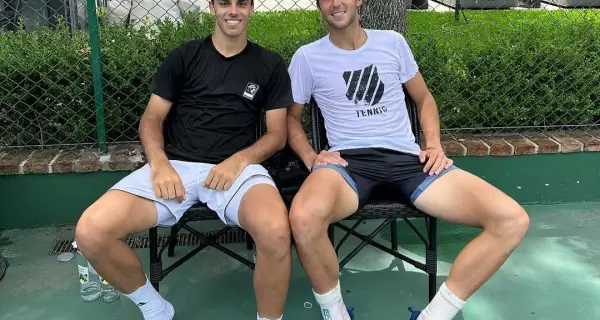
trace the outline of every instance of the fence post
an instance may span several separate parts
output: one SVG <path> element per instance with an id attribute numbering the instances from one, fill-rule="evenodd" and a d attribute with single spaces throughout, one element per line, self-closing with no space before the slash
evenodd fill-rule
<path id="1" fill-rule="evenodd" d="M 104 109 L 102 76 L 101 59 L 99 36 L 99 26 L 98 21 L 96 0 L 87 0 L 87 9 L 89 25 L 89 34 L 91 50 L 91 62 L 93 75 L 94 93 L 97 129 L 97 136 L 99 148 L 101 153 L 107 153 Z"/>

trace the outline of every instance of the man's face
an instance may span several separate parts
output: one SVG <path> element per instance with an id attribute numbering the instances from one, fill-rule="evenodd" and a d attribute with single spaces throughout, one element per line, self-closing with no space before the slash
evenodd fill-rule
<path id="1" fill-rule="evenodd" d="M 357 11 L 363 0 L 319 0 L 319 9 L 324 19 L 331 28 L 339 29 L 343 29 L 352 23 L 353 23 L 357 16 Z"/>
<path id="2" fill-rule="evenodd" d="M 220 29 L 226 36 L 234 37 L 238 36 L 244 32 L 247 28 L 248 18 L 253 14 L 253 2 L 250 0 L 212 0 L 210 5 L 211 13 L 215 15 L 216 21 L 216 27 Z"/>

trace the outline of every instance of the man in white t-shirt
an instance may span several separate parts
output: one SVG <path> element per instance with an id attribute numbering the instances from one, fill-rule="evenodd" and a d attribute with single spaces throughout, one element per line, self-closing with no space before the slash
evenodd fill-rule
<path id="1" fill-rule="evenodd" d="M 322 17 L 328 23 L 330 34 L 298 49 L 293 57 L 289 69 L 295 103 L 288 113 L 288 142 L 311 172 L 291 205 L 290 220 L 298 255 L 307 274 L 324 319 L 339 320 L 354 319 L 352 309 L 344 306 L 339 281 L 339 266 L 333 246 L 328 239 L 326 230 L 330 223 L 344 219 L 366 204 L 375 187 L 386 186 L 402 201 L 413 205 L 431 215 L 454 223 L 482 228 L 482 233 L 470 242 L 458 256 L 448 278 L 441 286 L 434 298 L 423 311 L 409 309 L 412 320 L 450 320 L 457 314 L 467 299 L 497 271 L 526 234 L 530 222 L 527 213 L 516 201 L 483 180 L 453 165 L 453 161 L 445 156 L 441 143 L 437 105 L 426 85 L 404 36 L 392 31 L 361 29 L 356 11 L 362 0 L 319 0 L 318 4 Z M 304 106 L 312 96 L 315 100 L 324 117 L 329 149 L 318 154 L 312 149 L 300 122 Z M 403 85 L 418 106 L 419 120 L 424 134 L 425 150 L 416 144 L 404 102 Z"/>

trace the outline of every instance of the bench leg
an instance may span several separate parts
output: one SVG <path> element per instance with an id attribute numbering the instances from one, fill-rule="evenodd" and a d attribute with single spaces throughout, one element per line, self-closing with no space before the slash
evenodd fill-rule
<path id="1" fill-rule="evenodd" d="M 155 290 L 159 291 L 159 283 L 162 278 L 162 263 L 160 258 L 158 254 L 158 240 L 157 227 L 154 227 L 149 230 L 149 236 L 150 244 L 149 242 L 150 258 L 150 280 L 151 284 L 155 289 Z"/>
<path id="2" fill-rule="evenodd" d="M 177 240 L 177 236 L 179 229 L 177 226 L 177 225 L 173 226 L 172 226 L 170 231 L 168 247 L 168 255 L 169 257 L 173 257 L 174 256 L 174 252 Z"/>
<path id="3" fill-rule="evenodd" d="M 429 301 L 433 300 L 434 297 L 437 291 L 437 285 L 436 281 L 437 273 L 437 219 L 432 217 L 427 217 L 428 227 L 428 244 L 426 248 L 426 271 L 428 275 L 429 285 L 428 284 L 429 297 Z"/>
<path id="4" fill-rule="evenodd" d="M 395 251 L 397 251 L 398 247 L 397 231 L 397 220 L 395 219 L 390 223 L 391 239 L 391 249 Z"/>

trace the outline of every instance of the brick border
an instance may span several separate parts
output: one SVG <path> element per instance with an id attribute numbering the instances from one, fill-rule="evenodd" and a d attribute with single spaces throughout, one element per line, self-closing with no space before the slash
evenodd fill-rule
<path id="1" fill-rule="evenodd" d="M 38 173 L 57 173 L 80 172 L 113 171 L 131 171 L 143 165 L 146 161 L 141 144 L 123 144 L 110 146 L 107 154 L 101 155 L 98 149 L 84 149 L 72 151 L 56 149 L 46 149 L 32 150 L 28 149 L 0 151 L 0 175 L 8 175 Z M 559 153 L 588 152 L 600 152 L 600 130 L 589 132 L 534 132 L 519 134 L 465 135 L 456 135 L 446 134 L 442 136 L 443 148 L 448 156 L 512 156 Z"/>

